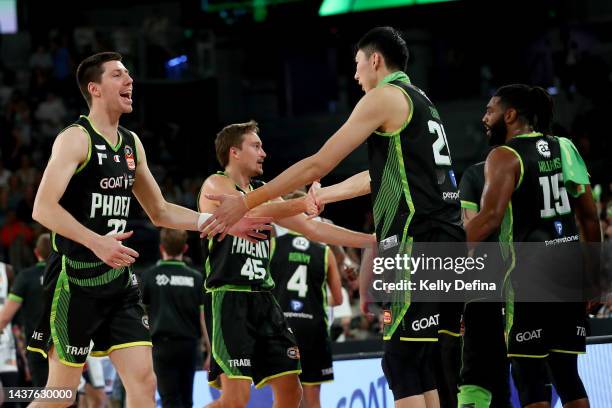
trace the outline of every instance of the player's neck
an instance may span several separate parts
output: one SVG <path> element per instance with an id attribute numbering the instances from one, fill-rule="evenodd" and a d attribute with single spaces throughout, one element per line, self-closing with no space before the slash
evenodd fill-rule
<path id="1" fill-rule="evenodd" d="M 89 113 L 88 117 L 94 128 L 108 141 L 111 146 L 115 146 L 117 144 L 119 135 L 118 134 L 119 119 L 121 115 L 120 113 L 109 112 L 103 108 L 92 107 Z"/>
<path id="2" fill-rule="evenodd" d="M 162 255 L 162 260 L 165 261 L 177 261 L 182 262 L 183 260 L 183 255 L 171 256 L 167 255 L 163 254 L 165 255 Z"/>
<path id="3" fill-rule="evenodd" d="M 518 126 L 514 128 L 509 130 L 506 137 L 506 142 L 512 139 L 513 137 L 530 133 L 534 132 L 534 130 L 532 126 L 528 125 L 524 125 L 522 126 Z"/>
<path id="4" fill-rule="evenodd" d="M 227 176 L 238 186 L 245 191 L 248 191 L 251 180 L 251 177 L 243 173 L 238 169 L 231 166 L 227 166 L 224 171 Z"/>

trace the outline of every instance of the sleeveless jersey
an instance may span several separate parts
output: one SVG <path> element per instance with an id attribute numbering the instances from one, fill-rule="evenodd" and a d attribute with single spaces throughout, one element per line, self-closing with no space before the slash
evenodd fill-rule
<path id="1" fill-rule="evenodd" d="M 438 226 L 462 239 L 459 196 L 449 149 L 443 125 L 437 110 L 433 104 L 421 90 L 405 81 L 395 80 L 388 84 L 399 88 L 411 102 L 411 115 L 402 128 L 397 131 L 389 133 L 376 132 L 368 138 L 369 167 L 370 171 L 374 218 L 377 238 L 382 250 L 405 244 L 415 236 Z"/>
<path id="2" fill-rule="evenodd" d="M 269 264 L 272 248 L 268 233 L 268 239 L 260 241 L 255 244 L 240 238 L 229 235 L 220 242 L 215 238 L 202 240 L 202 248 L 204 261 L 205 283 L 205 289 L 213 289 L 220 288 L 240 290 L 271 290 L 274 286 L 274 282 L 269 273 Z M 255 180 L 250 183 L 250 188 L 255 189 L 265 183 Z M 242 193 L 247 193 L 236 185 L 236 189 Z M 221 172 L 217 174 L 226 175 Z"/>
<path id="3" fill-rule="evenodd" d="M 319 327 L 327 331 L 327 290 L 328 246 L 309 240 L 303 236 L 290 232 L 280 237 L 273 238 L 275 250 L 270 266 L 270 271 L 275 283 L 274 294 L 280 305 L 292 329 L 297 330 L 312 330 Z"/>
<path id="4" fill-rule="evenodd" d="M 543 242 L 548 244 L 579 241 L 578 230 L 567 192 L 564 186 L 560 145 L 557 137 L 545 136 L 540 133 L 534 132 L 529 134 L 514 136 L 503 148 L 510 150 L 518 156 L 521 164 L 521 175 L 513 194 L 509 208 L 512 218 L 507 220 L 505 231 L 509 232 L 511 223 L 512 238 L 514 242 Z"/>
<path id="5" fill-rule="evenodd" d="M 11 322 L 10 321 L 0 333 L 0 373 L 13 372 L 18 372 L 15 339 L 13 335 Z M 6 272 L 6 267 L 4 263 L 0 262 L 0 305 L 4 305 L 7 299 L 9 283 L 8 282 L 8 276 Z"/>
<path id="6" fill-rule="evenodd" d="M 93 126 L 86 116 L 81 116 L 72 126 L 77 126 L 87 134 L 89 139 L 89 146 L 87 158 L 77 169 L 60 200 L 60 205 L 64 208 L 79 222 L 96 233 L 103 235 L 120 233 L 125 230 L 129 214 L 130 204 L 137 163 L 135 139 L 133 133 L 123 127 L 119 127 L 119 139 L 116 146 L 111 146 Z M 89 263 L 101 261 L 87 248 L 54 232 L 52 238 L 53 249 L 70 260 Z"/>

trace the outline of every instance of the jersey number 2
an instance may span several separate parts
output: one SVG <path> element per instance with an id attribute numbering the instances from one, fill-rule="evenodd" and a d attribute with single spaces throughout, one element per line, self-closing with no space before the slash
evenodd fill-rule
<path id="1" fill-rule="evenodd" d="M 306 297 L 308 289 L 307 280 L 307 265 L 300 265 L 295 271 L 289 280 L 287 284 L 287 289 L 293 291 L 298 291 L 298 296 L 302 298 Z"/>
<path id="2" fill-rule="evenodd" d="M 107 225 L 109 228 L 113 228 L 112 230 L 107 233 L 107 235 L 115 234 L 119 234 L 124 232 L 126 227 L 127 221 L 124 219 L 109 219 Z"/>
<path id="3" fill-rule="evenodd" d="M 439 166 L 450 166 L 451 164 L 450 151 L 444 129 L 442 125 L 435 121 L 429 119 L 428 126 L 430 133 L 437 135 L 437 139 L 435 141 L 432 146 L 434 157 L 435 164 Z M 449 155 L 441 154 L 445 146 Z"/>

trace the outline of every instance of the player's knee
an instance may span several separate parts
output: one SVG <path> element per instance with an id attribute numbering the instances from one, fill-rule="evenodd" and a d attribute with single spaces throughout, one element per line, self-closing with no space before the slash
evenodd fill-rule
<path id="1" fill-rule="evenodd" d="M 511 358 L 512 368 L 512 376 L 519 392 L 519 398 L 522 406 L 526 406 L 532 404 L 549 400 L 549 397 L 546 385 L 549 377 L 544 359 L 520 358 Z"/>
<path id="2" fill-rule="evenodd" d="M 229 394 L 224 394 L 222 398 L 224 403 L 222 404 L 223 408 L 243 408 L 247 406 L 249 399 L 249 393 L 233 393 Z"/>
<path id="3" fill-rule="evenodd" d="M 557 353 L 551 353 L 549 360 L 549 364 L 551 369 L 556 390 L 561 400 L 564 405 L 570 402 L 582 399 L 587 398 L 587 394 L 578 372 L 577 361 L 577 356 Z"/>
<path id="4" fill-rule="evenodd" d="M 301 385 L 299 381 L 297 381 L 290 387 L 288 387 L 286 395 L 287 397 L 288 403 L 295 404 L 296 408 L 300 403 L 302 399 L 303 395 L 303 390 Z"/>

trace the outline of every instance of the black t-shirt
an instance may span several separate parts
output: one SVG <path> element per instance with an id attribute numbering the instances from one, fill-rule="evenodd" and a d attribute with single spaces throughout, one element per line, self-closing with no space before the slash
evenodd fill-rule
<path id="1" fill-rule="evenodd" d="M 197 339 L 201 336 L 200 319 L 200 309 L 204 305 L 203 276 L 197 270 L 187 267 L 183 261 L 170 260 L 158 262 L 156 266 L 142 273 L 142 288 L 143 302 L 148 308 L 150 328 L 153 340 L 164 338 L 180 339 L 184 338 Z"/>
<path id="2" fill-rule="evenodd" d="M 25 269 L 18 273 L 10 290 L 8 298 L 22 304 L 20 311 L 23 321 L 26 338 L 30 338 L 34 331 L 42 313 L 43 308 L 42 301 L 42 296 L 43 288 L 42 283 L 45 266 L 45 262 L 38 262 L 35 266 Z"/>

